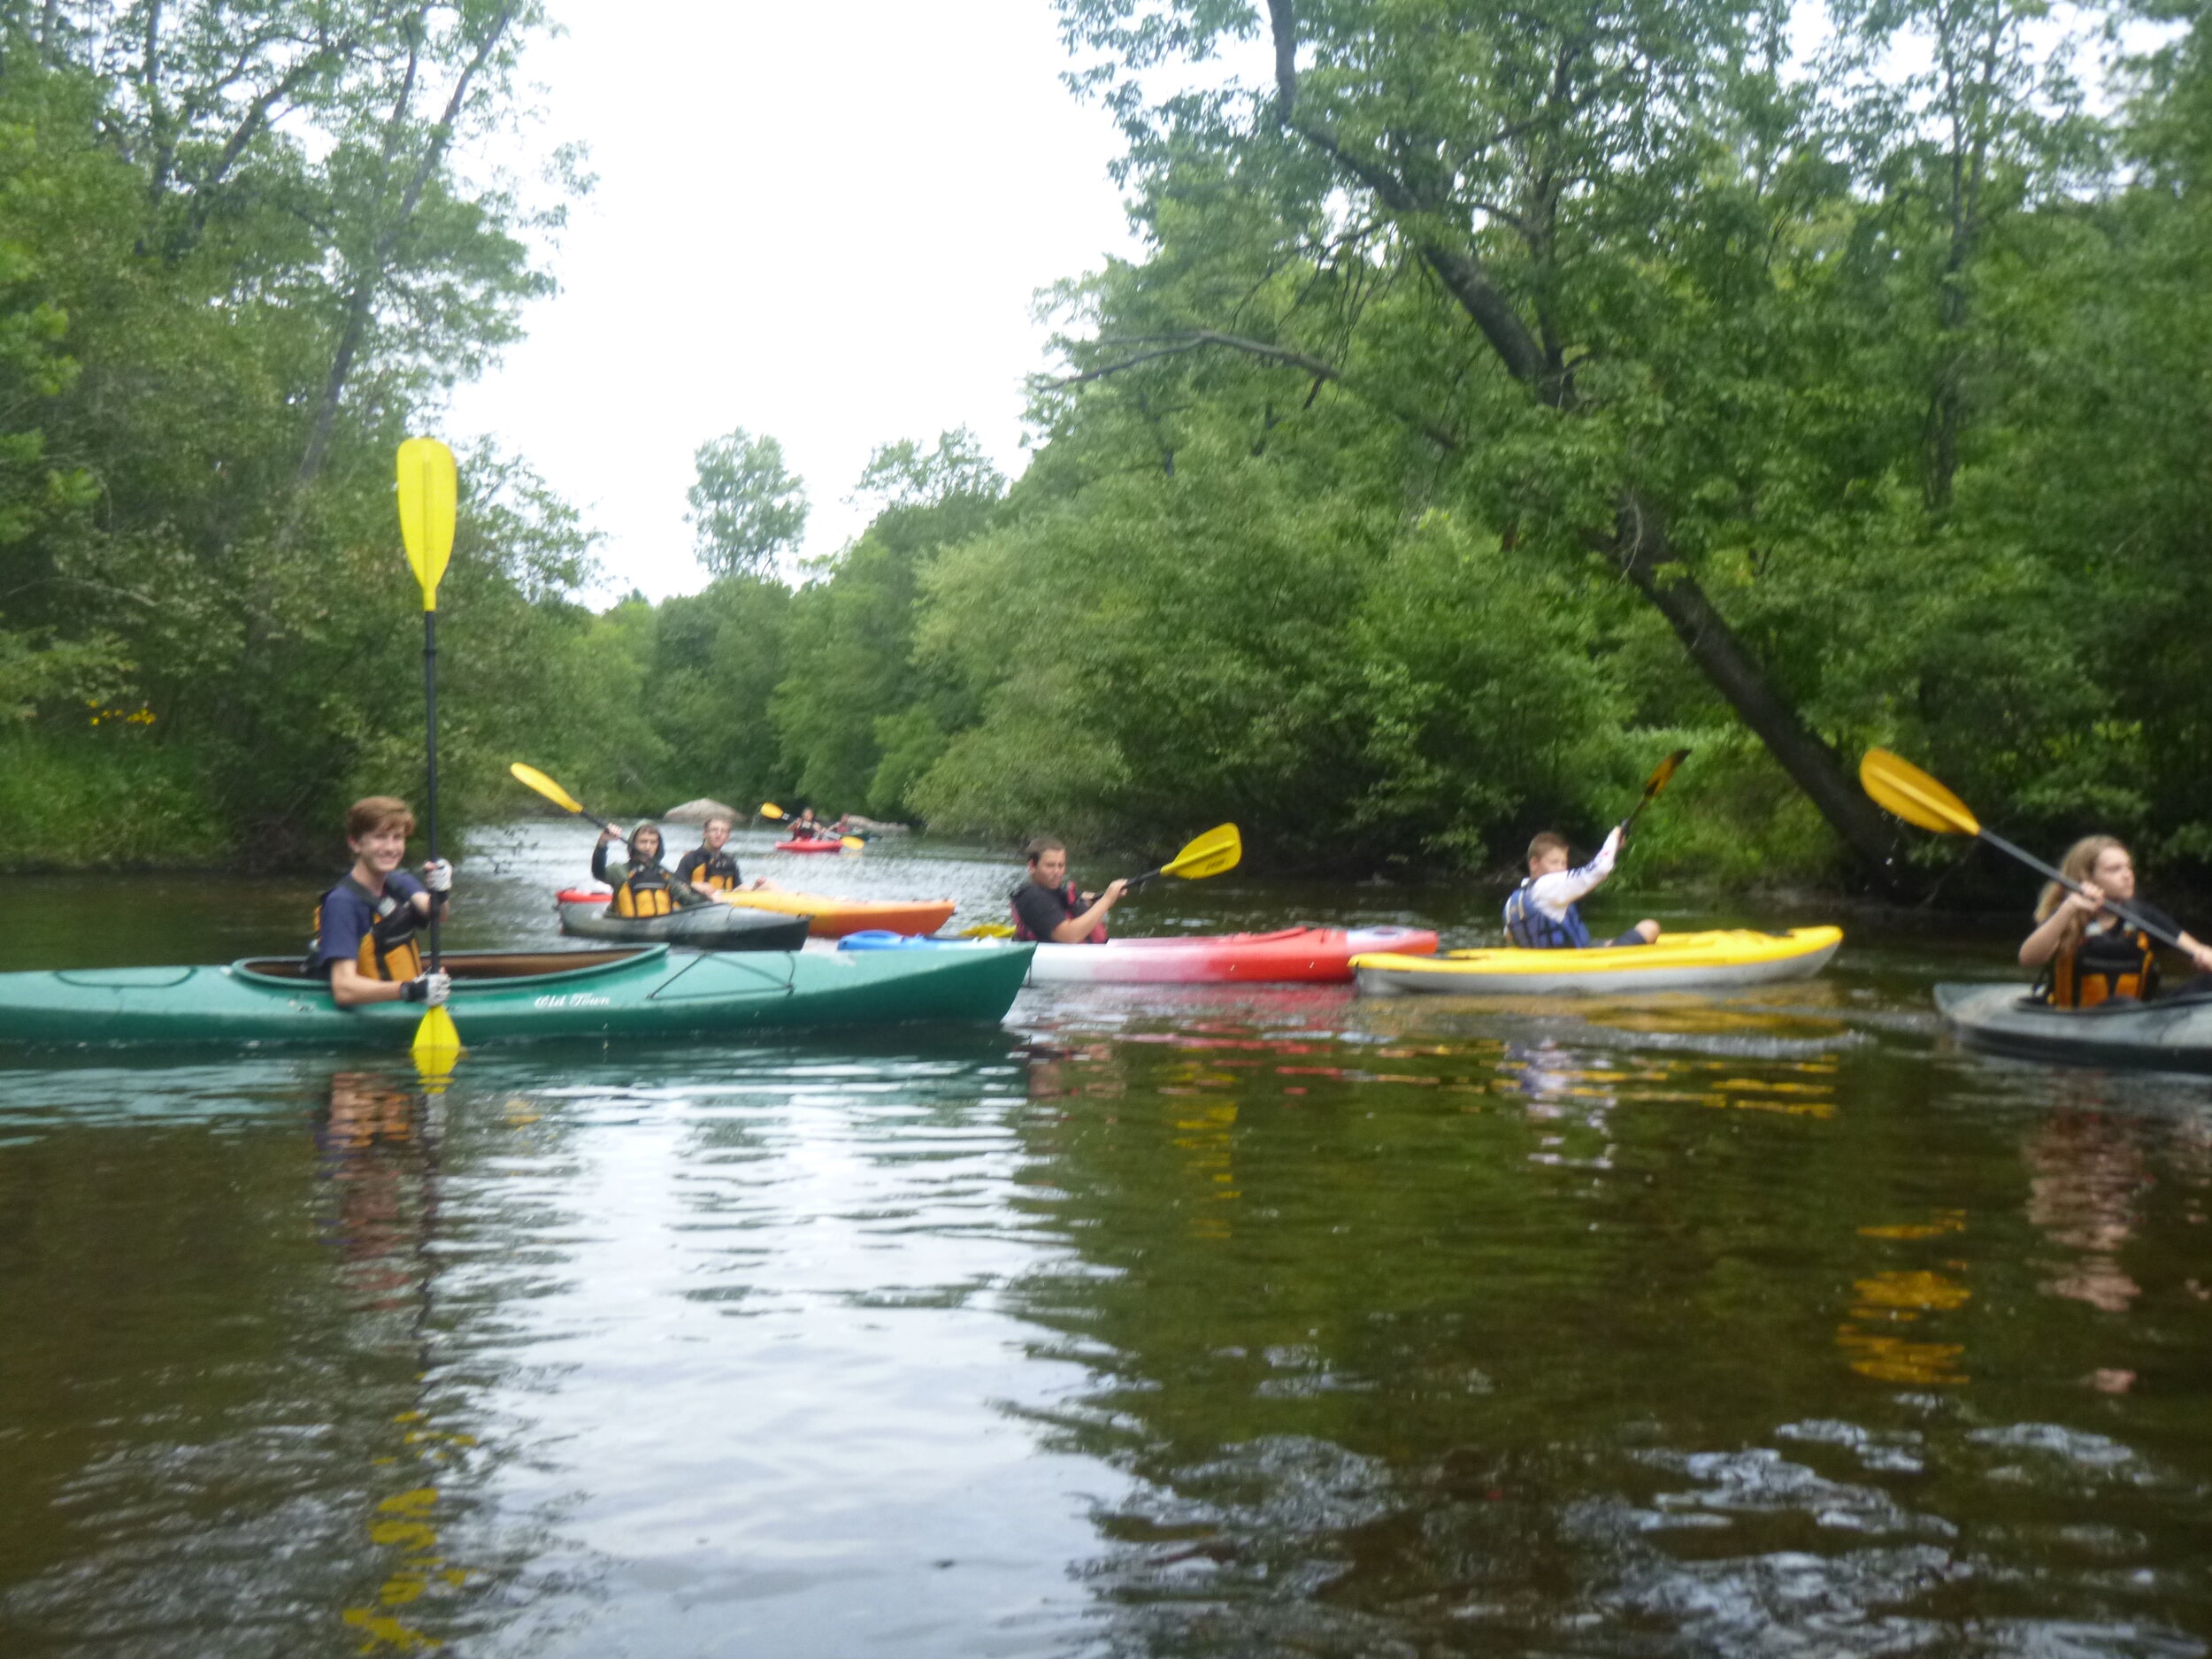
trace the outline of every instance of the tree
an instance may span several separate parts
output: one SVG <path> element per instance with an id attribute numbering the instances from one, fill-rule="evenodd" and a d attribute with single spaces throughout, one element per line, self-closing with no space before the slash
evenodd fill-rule
<path id="1" fill-rule="evenodd" d="M 766 576 L 772 573 L 778 558 L 798 547 L 810 511 L 803 480 L 787 472 L 780 442 L 770 435 L 756 438 L 741 427 L 701 446 L 695 453 L 696 480 L 687 492 L 697 557 L 716 576 Z"/>
<path id="2" fill-rule="evenodd" d="M 933 505 L 957 495 L 995 498 L 1003 494 L 1007 481 L 984 453 L 973 432 L 964 426 L 940 434 L 935 449 L 925 452 L 916 440 L 908 439 L 880 446 L 872 453 L 856 489 L 856 496 L 875 498 L 885 507 L 896 508 Z"/>
<path id="3" fill-rule="evenodd" d="M 1751 0 L 1540 0 L 1505 11 L 1462 0 L 1417 0 L 1389 7 L 1268 0 L 1263 13 L 1209 0 L 1059 0 L 1071 40 L 1107 54 L 1093 73 L 1132 135 L 1132 165 L 1160 202 L 1193 155 L 1275 210 L 1286 232 L 1274 263 L 1327 279 L 1343 303 L 1295 307 L 1272 336 L 1238 323 L 1249 291 L 1225 285 L 1207 311 L 1150 334 L 1102 335 L 1077 353 L 1079 383 L 1190 350 L 1242 350 L 1312 386 L 1391 385 L 1375 402 L 1404 416 L 1405 384 L 1357 373 L 1368 297 L 1414 273 L 1457 312 L 1465 337 L 1429 353 L 1412 400 L 1429 407 L 1417 427 L 1481 475 L 1469 481 L 1513 544 L 1531 553 L 1596 554 L 1663 617 L 1690 658 L 1878 880 L 1894 843 L 1893 830 L 1706 591 L 1694 547 L 1677 539 L 1678 518 L 1707 477 L 1686 472 L 1683 435 L 1724 414 L 1738 389 L 1740 317 L 1774 290 L 1772 249 L 1804 222 L 1809 173 L 1780 75 L 1778 19 Z M 1171 57 L 1207 58 L 1223 38 L 1264 29 L 1271 45 L 1271 86 L 1145 101 L 1140 75 Z"/>

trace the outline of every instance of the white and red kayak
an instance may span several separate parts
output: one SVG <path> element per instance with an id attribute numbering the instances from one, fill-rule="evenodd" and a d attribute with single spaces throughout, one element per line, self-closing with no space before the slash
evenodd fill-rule
<path id="1" fill-rule="evenodd" d="M 1349 983 L 1354 977 L 1349 963 L 1354 956 L 1383 951 L 1407 956 L 1432 956 L 1438 948 L 1438 935 L 1430 930 L 1386 926 L 1356 929 L 1302 927 L 1265 933 L 1116 940 L 1105 944 L 1039 944 L 1032 961 L 1028 983 L 1158 984 L 1242 982 L 1261 983 Z M 858 933 L 841 940 L 841 950 L 998 948 L 1000 942 L 902 937 L 884 933 Z"/>

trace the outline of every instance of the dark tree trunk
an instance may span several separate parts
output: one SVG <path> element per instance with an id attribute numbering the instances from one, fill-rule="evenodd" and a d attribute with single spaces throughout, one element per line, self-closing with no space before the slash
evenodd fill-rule
<path id="1" fill-rule="evenodd" d="M 1648 603 L 1664 617 L 1690 657 L 1882 886 L 1891 885 L 1897 842 L 1891 823 L 1848 775 L 1839 757 L 1806 726 L 1793 705 L 1779 695 L 1684 565 L 1675 559 L 1654 522 L 1632 502 L 1602 549 Z"/>

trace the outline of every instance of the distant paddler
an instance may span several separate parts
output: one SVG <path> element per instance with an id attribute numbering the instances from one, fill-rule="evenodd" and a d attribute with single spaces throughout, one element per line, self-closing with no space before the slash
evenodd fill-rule
<path id="1" fill-rule="evenodd" d="M 449 975 L 426 971 L 417 937 L 436 915 L 442 921 L 449 907 L 453 870 L 448 862 L 434 857 L 423 864 L 421 880 L 400 868 L 416 820 L 405 802 L 392 796 L 371 796 L 355 803 L 344 821 L 348 845 L 356 856 L 352 868 L 319 902 L 307 962 L 311 973 L 328 979 L 334 1002 L 342 1008 L 393 1000 L 442 1006 L 450 993 Z"/>

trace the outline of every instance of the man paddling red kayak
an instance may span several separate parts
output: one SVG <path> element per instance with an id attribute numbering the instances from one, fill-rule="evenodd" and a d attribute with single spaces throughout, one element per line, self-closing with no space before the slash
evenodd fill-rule
<path id="1" fill-rule="evenodd" d="M 1016 940 L 1067 944 L 1107 942 L 1106 918 L 1129 886 L 1125 879 L 1116 879 L 1100 894 L 1081 893 L 1068 878 L 1065 844 L 1051 837 L 1040 835 L 1026 848 L 1027 878 L 1010 895 Z"/>

